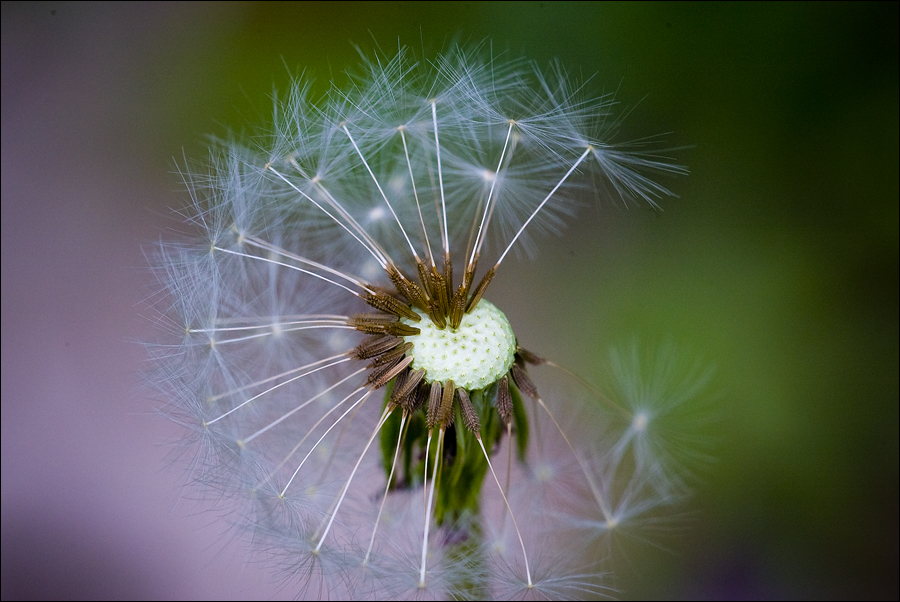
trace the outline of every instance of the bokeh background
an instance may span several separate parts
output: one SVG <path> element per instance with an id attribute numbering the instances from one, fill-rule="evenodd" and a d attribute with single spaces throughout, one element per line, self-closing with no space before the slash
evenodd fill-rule
<path id="1" fill-rule="evenodd" d="M 491 41 L 495 49 L 546 63 L 557 57 L 575 73 L 592 75 L 598 91 L 618 91 L 628 139 L 665 132 L 692 175 L 666 183 L 680 194 L 659 212 L 610 206 L 589 213 L 560 239 L 545 241 L 537 259 L 498 275 L 494 293 L 520 300 L 507 314 L 544 352 L 589 374 L 602 367 L 608 345 L 630 340 L 667 340 L 717 366 L 713 463 L 700 469 L 689 514 L 656 546 L 628 546 L 612 581 L 625 599 L 897 599 L 898 591 L 898 3 L 638 4 L 543 2 L 87 4 L 2 3 L 2 598 L 292 598 L 292 585 L 270 573 L 227 528 L 227 520 L 181 498 L 181 472 L 168 466 L 166 444 L 178 431 L 154 413 L 156 403 L 139 382 L 145 354 L 137 342 L 156 337 L 143 303 L 151 287 L 141 249 L 172 226 L 169 210 L 185 200 L 173 167 L 185 157 L 203 158 L 208 134 L 225 135 L 267 120 L 273 90 L 286 90 L 290 74 L 306 69 L 324 91 L 327 80 L 359 62 L 356 48 L 440 47 L 450 40 Z"/>

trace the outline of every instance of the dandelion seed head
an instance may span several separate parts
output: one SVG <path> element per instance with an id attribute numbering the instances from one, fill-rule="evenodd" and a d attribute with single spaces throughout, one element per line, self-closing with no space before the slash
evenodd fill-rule
<path id="1" fill-rule="evenodd" d="M 401 48 L 394 57 L 375 55 L 321 99 L 312 98 L 309 83 L 299 80 L 277 104 L 272 129 L 249 144 L 221 143 L 205 166 L 183 171 L 191 202 L 181 215 L 192 231 L 181 242 L 161 243 L 153 259 L 162 287 L 159 322 L 171 339 L 150 348 L 157 383 L 175 420 L 185 427 L 191 474 L 222 504 L 237 512 L 250 537 L 299 580 L 303 594 L 340 598 L 569 599 L 605 596 L 600 562 L 583 561 L 597 537 L 631 523 L 652 522 L 655 512 L 683 498 L 686 488 L 675 438 L 656 426 L 699 390 L 682 382 L 671 388 L 672 368 L 646 372 L 622 355 L 610 358 L 615 394 L 603 395 L 578 376 L 570 379 L 586 385 L 577 396 L 547 385 L 540 373 L 559 366 L 522 347 L 502 310 L 484 298 L 495 278 L 518 253 L 533 254 L 542 235 L 559 232 L 582 205 L 602 192 L 655 204 L 670 193 L 651 176 L 685 170 L 646 148 L 613 142 L 612 97 L 592 97 L 557 64 L 543 70 L 528 61 L 482 55 L 483 48 L 455 48 L 426 61 Z"/>

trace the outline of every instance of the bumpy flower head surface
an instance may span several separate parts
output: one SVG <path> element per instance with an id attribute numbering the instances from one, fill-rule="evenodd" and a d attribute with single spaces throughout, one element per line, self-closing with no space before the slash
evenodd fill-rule
<path id="1" fill-rule="evenodd" d="M 669 192 L 649 176 L 684 171 L 643 147 L 615 143 L 610 97 L 591 98 L 557 66 L 544 71 L 525 61 L 484 58 L 479 50 L 453 49 L 428 61 L 401 50 L 395 57 L 376 57 L 319 100 L 301 80 L 276 107 L 273 127 L 244 145 L 233 143 L 213 150 L 208 164 L 185 171 L 193 204 L 182 214 L 193 231 L 178 242 L 160 244 L 155 261 L 162 287 L 162 318 L 171 338 L 150 350 L 158 368 L 153 380 L 165 394 L 172 414 L 190 433 L 191 472 L 219 503 L 238 513 L 251 538 L 296 577 L 299 597 L 504 599 L 509 598 L 593 598 L 605 594 L 595 546 L 613 532 L 659 521 L 656 512 L 680 498 L 684 489 L 677 457 L 659 425 L 690 393 L 642 385 L 639 361 L 612 361 L 620 392 L 607 396 L 557 364 L 523 347 L 502 311 L 484 298 L 515 250 L 534 251 L 534 234 L 558 231 L 579 206 L 607 196 L 652 203 Z M 553 374 L 582 390 L 557 392 Z"/>
<path id="2" fill-rule="evenodd" d="M 418 323 L 405 319 L 400 320 L 409 325 L 418 325 L 421 334 L 404 337 L 413 346 L 409 353 L 414 358 L 410 368 L 425 370 L 424 379 L 429 382 L 453 380 L 455 384 L 467 390 L 482 389 L 500 380 L 512 367 L 516 350 L 516 340 L 509 322 L 501 311 L 488 301 L 482 300 L 473 311 L 464 315 L 458 329 L 438 328 L 425 313 L 420 313 L 421 319 Z"/>

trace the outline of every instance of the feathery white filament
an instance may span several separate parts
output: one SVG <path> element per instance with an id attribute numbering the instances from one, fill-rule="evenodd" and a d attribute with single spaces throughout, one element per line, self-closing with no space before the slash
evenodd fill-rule
<path id="1" fill-rule="evenodd" d="M 323 369 L 348 361 L 351 358 L 343 358 L 341 359 L 319 367 L 294 377 L 267 389 L 256 395 L 251 397 L 235 407 L 214 419 L 207 422 L 206 426 L 213 424 L 222 419 L 257 399 L 285 385 Z"/>
<path id="2" fill-rule="evenodd" d="M 499 266 L 513 245 L 528 225 L 543 208 L 544 206 L 560 187 L 583 161 L 586 156 L 591 152 L 592 148 L 588 147 L 574 164 L 570 168 L 562 178 L 553 188 L 519 229 L 502 254 L 496 263 L 495 267 Z"/>
<path id="3" fill-rule="evenodd" d="M 427 554 L 427 547 L 431 517 L 431 512 L 434 498 L 435 486 L 438 474 L 438 469 L 441 463 L 440 457 L 443 451 L 443 440 L 445 429 L 441 428 L 438 435 L 438 440 L 436 445 L 435 460 L 427 501 L 425 508 L 425 520 L 420 569 L 419 585 L 420 589 L 425 587 L 426 560 Z M 431 439 L 431 435 L 429 433 L 429 443 Z"/>
<path id="4" fill-rule="evenodd" d="M 446 201 L 445 198 L 441 160 L 440 150 L 441 150 L 439 139 L 436 105 L 436 101 L 432 101 L 431 104 L 435 143 L 439 185 L 441 197 L 442 217 L 442 238 L 445 256 L 449 255 L 450 251 L 447 221 Z"/>
<path id="5" fill-rule="evenodd" d="M 365 242 L 345 224 L 334 216 L 311 197 L 298 187 L 285 176 L 270 166 L 266 168 L 273 173 L 299 194 L 310 202 L 328 216 L 331 220 L 342 228 L 363 246 L 384 268 L 387 264 L 386 259 L 380 253 L 375 245 L 370 246 L 369 242 Z M 326 194 L 334 206 L 335 204 L 334 198 Z M 363 232 L 363 237 L 368 238 L 364 231 Z M 358 231 L 362 229 L 357 226 Z M 340 209 L 340 205 L 336 206 Z"/>
<path id="6" fill-rule="evenodd" d="M 335 410 L 353 396 L 364 389 L 366 389 L 365 393 L 344 412 L 323 434 L 312 447 L 300 463 L 283 489 L 280 494 L 281 498 L 285 496 L 287 490 L 302 467 L 316 448 L 334 427 L 338 424 L 356 407 L 368 398 L 374 390 L 370 388 L 361 387 L 347 396 L 324 415 L 315 424 L 309 432 L 311 433 L 331 412 Z"/>
<path id="7" fill-rule="evenodd" d="M 309 270 L 271 259 L 230 250 L 217 246 L 213 248 L 218 251 L 276 265 L 307 274 L 339 287 L 347 291 L 353 295 L 359 297 L 359 293 L 340 283 Z"/>
<path id="8" fill-rule="evenodd" d="M 542 399 L 538 398 L 537 400 L 539 404 L 546 412 L 560 433 L 576 460 L 604 516 L 604 518 L 608 523 L 611 519 L 612 513 L 605 499 L 590 473 L 584 461 L 575 449 L 567 435 Z"/>
<path id="9" fill-rule="evenodd" d="M 261 321 L 257 324 L 243 326 L 200 328 L 190 328 L 187 332 L 194 333 L 210 333 L 244 331 L 266 329 L 273 329 L 279 332 L 286 332 L 294 329 L 285 327 L 304 325 L 338 326 L 347 324 L 347 316 L 332 316 L 334 317 L 313 318 L 297 320 L 283 321 Z M 217 345 L 223 341 L 216 341 Z"/>
<path id="10" fill-rule="evenodd" d="M 520 543 L 524 559 L 527 578 L 527 587 L 532 587 L 533 585 L 525 546 L 516 520 L 511 507 L 495 472 L 480 435 L 475 435 L 477 440 L 486 460 L 496 484 L 500 492 L 508 511 Z"/>
<path id="11" fill-rule="evenodd" d="M 483 230 L 492 210 L 491 202 L 508 146 L 514 124 L 511 120 L 509 126 L 504 144 L 497 167 L 492 177 L 490 190 L 485 205 L 482 218 L 470 258 L 468 264 L 472 265 L 479 253 L 484 240 Z"/>
<path id="12" fill-rule="evenodd" d="M 404 150 L 404 155 L 410 176 L 410 180 L 424 238 L 425 246 L 427 250 L 428 256 L 433 267 L 435 263 L 428 235 L 415 182 L 415 178 L 409 154 L 405 133 L 405 128 L 401 127 L 399 130 Z"/>
<path id="13" fill-rule="evenodd" d="M 212 402 L 226 397 L 253 387 L 261 385 L 312 367 L 317 365 L 329 363 L 337 359 L 347 357 L 346 353 L 336 355 L 312 362 L 303 366 L 297 367 L 269 377 L 255 381 L 243 386 L 235 388 L 229 390 L 209 397 L 208 401 Z"/>
<path id="14" fill-rule="evenodd" d="M 290 451 L 269 473 L 265 480 L 269 480 L 278 473 L 314 431 L 328 416 L 348 399 L 364 388 L 361 387 L 336 404 L 318 420 L 294 446 Z M 363 368 L 346 376 L 315 396 L 310 402 L 315 400 L 346 382 L 358 376 L 367 369 Z M 258 432 L 253 435 L 262 434 Z"/>
<path id="15" fill-rule="evenodd" d="M 333 384 L 284 414 L 277 419 L 258 430 L 251 435 L 243 439 L 243 443 L 246 444 L 261 435 L 270 430 L 291 416 L 302 410 L 331 391 L 350 379 L 359 375 L 362 370 L 357 371 L 337 381 Z M 319 369 L 329 368 L 342 362 L 335 362 Z M 347 361 L 351 358 L 347 358 L 340 361 Z"/>
<path id="16" fill-rule="evenodd" d="M 353 137 L 350 133 L 345 123 L 343 129 L 371 177 L 381 196 L 385 202 L 399 227 L 414 257 L 418 260 L 418 256 L 413 245 L 408 236 L 393 207 L 388 199 L 365 157 L 362 153 Z"/>
<path id="17" fill-rule="evenodd" d="M 253 236 L 247 236 L 245 239 L 245 244 L 269 251 L 290 259 L 315 267 L 344 279 L 352 283 L 369 292 L 373 292 L 371 288 L 359 279 L 320 263 L 300 256 Z"/>
<path id="18" fill-rule="evenodd" d="M 386 407 L 378 423 L 372 433 L 351 472 L 343 488 L 335 508 L 330 517 L 326 527 L 315 549 L 315 553 L 321 548 L 322 544 L 330 529 L 353 479 L 365 455 L 375 438 L 394 409 L 393 407 Z"/>
<path id="19" fill-rule="evenodd" d="M 367 564 L 371 554 L 374 544 L 378 526 L 381 518 L 395 472 L 398 457 L 403 439 L 405 426 L 408 412 L 404 410 L 401 418 L 401 422 L 398 431 L 398 439 L 397 443 L 391 464 L 391 469 L 388 475 L 385 489 L 373 529 L 369 545 L 362 564 Z"/>

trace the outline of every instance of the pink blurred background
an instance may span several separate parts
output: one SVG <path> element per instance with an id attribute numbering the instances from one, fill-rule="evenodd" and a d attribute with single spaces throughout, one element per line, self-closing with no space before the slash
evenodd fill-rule
<path id="1" fill-rule="evenodd" d="M 199 6 L 29 4 L 3 5 L 2 122 L 2 516 L 3 598 L 90 599 L 268 598 L 278 591 L 257 565 L 244 563 L 242 548 L 219 536 L 227 525 L 179 500 L 181 472 L 167 469 L 167 442 L 176 432 L 166 421 L 153 415 L 154 405 L 138 380 L 145 354 L 138 341 L 152 339 L 152 327 L 141 319 L 141 301 L 150 289 L 140 243 L 153 241 L 164 229 L 163 208 L 179 200 L 171 155 L 180 149 L 167 138 L 165 107 L 180 100 L 158 96 L 177 92 L 166 79 L 172 53 L 203 42 L 197 31 L 201 21 L 229 11 L 208 12 Z M 199 140 L 194 131 L 185 138 Z"/>

